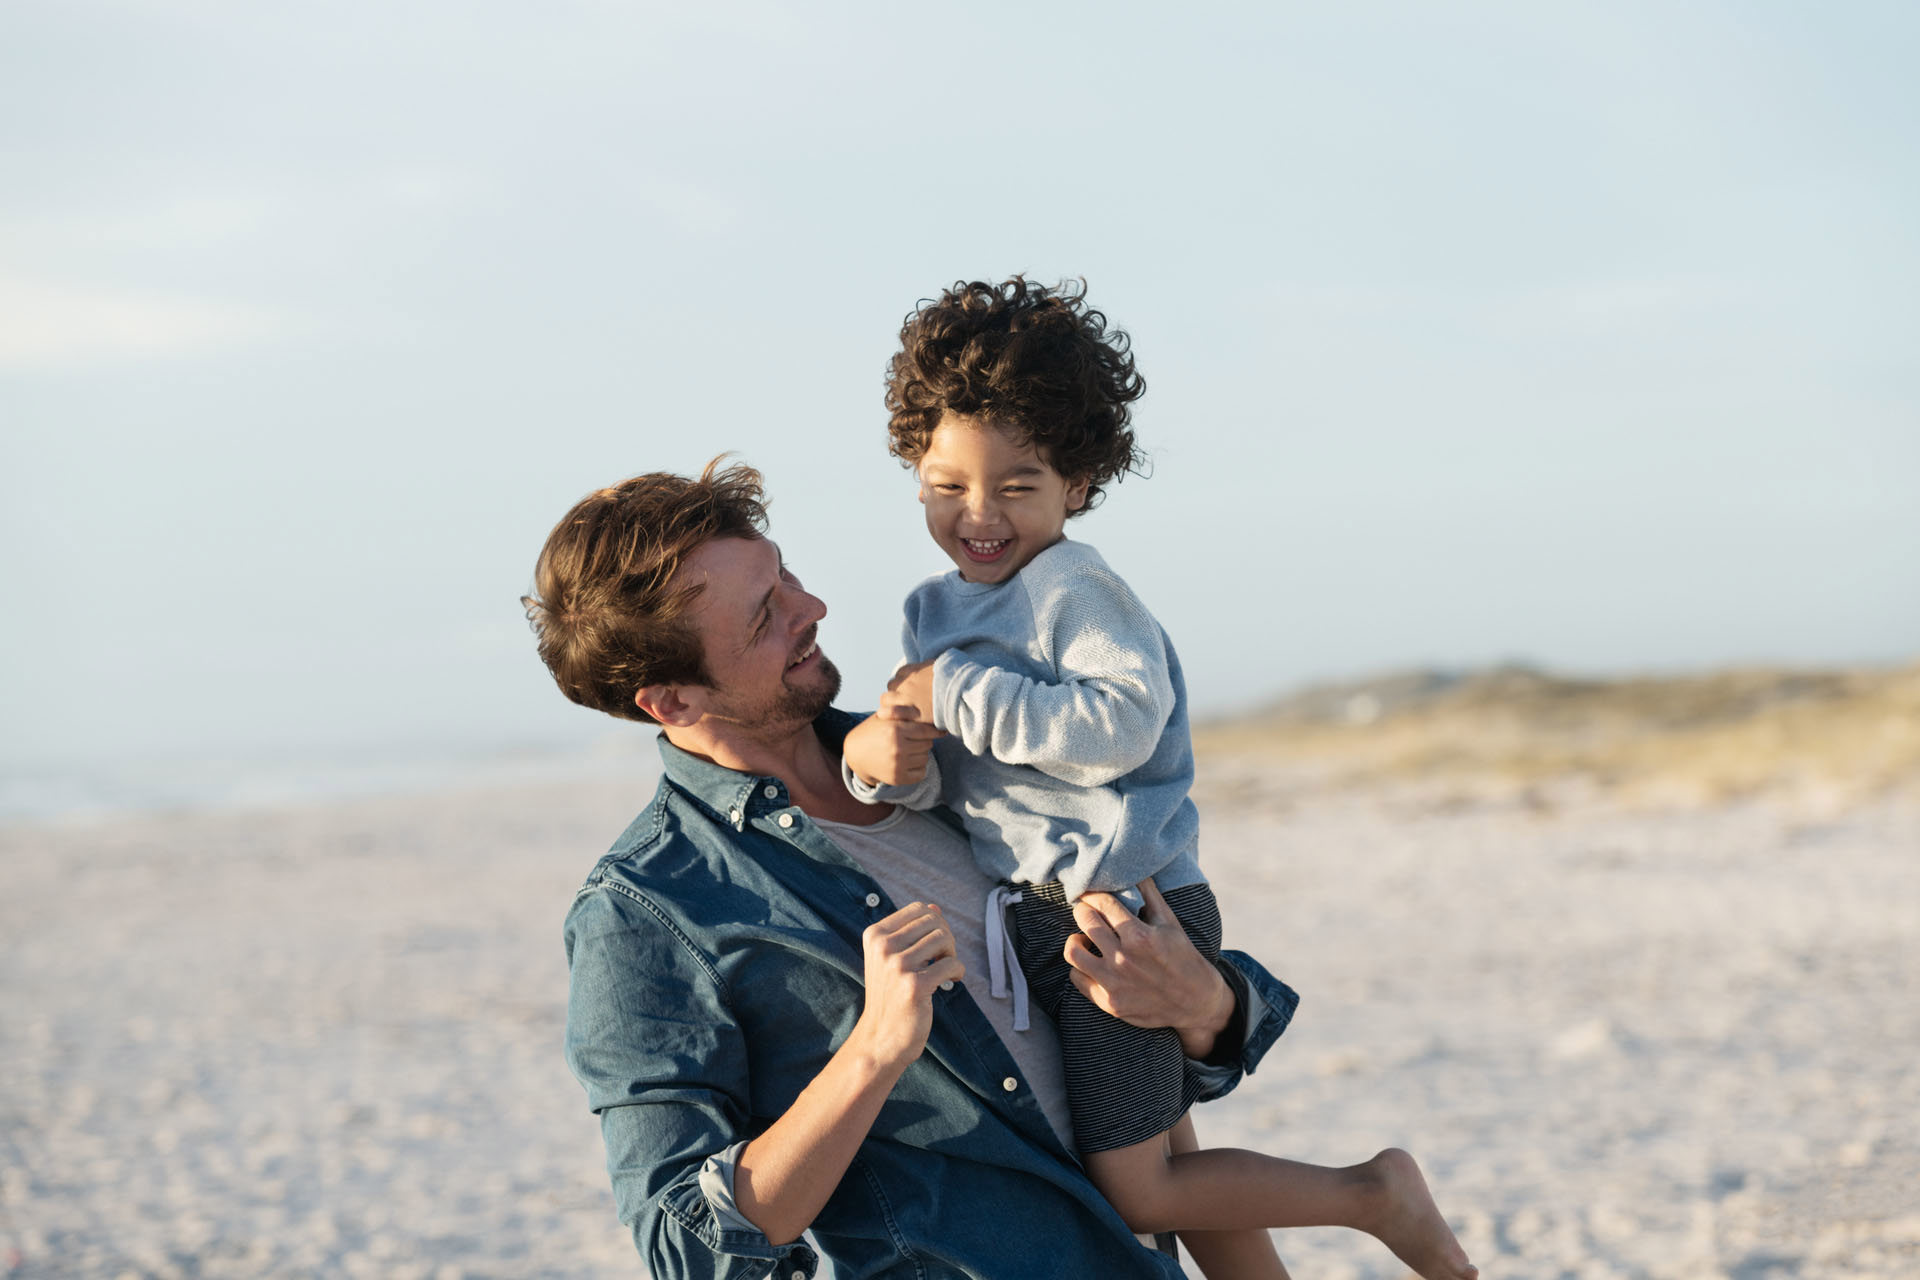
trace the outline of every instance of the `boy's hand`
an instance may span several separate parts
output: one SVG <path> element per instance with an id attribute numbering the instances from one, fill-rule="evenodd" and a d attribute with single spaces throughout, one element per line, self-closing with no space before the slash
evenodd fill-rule
<path id="1" fill-rule="evenodd" d="M 857 777 L 868 785 L 914 785 L 926 777 L 931 744 L 944 733 L 929 722 L 913 719 L 913 710 L 890 692 L 882 697 L 880 710 L 849 731 L 842 748 L 845 761 Z"/>
<path id="2" fill-rule="evenodd" d="M 1232 990 L 1211 963 L 1196 949 L 1155 885 L 1149 880 L 1138 885 L 1145 901 L 1138 918 L 1117 897 L 1106 893 L 1087 893 L 1073 904 L 1074 917 L 1082 932 L 1068 938 L 1062 954 L 1073 971 L 1069 980 L 1094 1004 L 1123 1021 L 1142 1027 L 1172 1027 L 1179 1033 L 1185 1055 L 1198 1061 L 1213 1051 L 1215 1038 L 1230 1025 L 1236 1005 Z"/>
<path id="3" fill-rule="evenodd" d="M 933 704 L 933 659 L 900 668 L 889 681 L 889 693 L 901 704 L 912 708 L 916 718 L 930 725 L 936 720 Z M 883 708 L 887 703 L 883 700 Z"/>

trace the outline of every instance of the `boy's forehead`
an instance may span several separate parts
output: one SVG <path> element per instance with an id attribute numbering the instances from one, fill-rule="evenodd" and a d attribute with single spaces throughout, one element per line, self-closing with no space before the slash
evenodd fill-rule
<path id="1" fill-rule="evenodd" d="M 949 413 L 941 419 L 922 458 L 922 465 L 936 470 L 960 466 L 983 465 L 1011 474 L 1043 474 L 1051 470 L 1045 455 L 1032 440 L 1022 438 L 1016 430 L 998 425 L 988 420 Z"/>

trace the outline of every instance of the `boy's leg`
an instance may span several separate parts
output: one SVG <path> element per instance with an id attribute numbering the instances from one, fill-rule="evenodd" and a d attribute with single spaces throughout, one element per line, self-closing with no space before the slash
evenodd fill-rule
<path id="1" fill-rule="evenodd" d="M 1263 1227 L 1237 1231 L 1180 1231 L 1178 1235 L 1207 1280 L 1291 1280 L 1276 1250 L 1269 1232 Z M 1191 1115 L 1183 1118 L 1167 1136 L 1172 1154 L 1183 1154 L 1199 1149 Z"/>
<path id="2" fill-rule="evenodd" d="M 1343 1226 L 1371 1233 L 1425 1280 L 1469 1280 L 1478 1275 L 1434 1203 L 1416 1162 L 1404 1151 L 1389 1148 L 1363 1164 L 1341 1168 L 1322 1167 L 1227 1147 L 1171 1154 L 1158 1138 L 1115 1150 L 1083 1154 L 1090 1177 L 1135 1231 L 1238 1230 L 1250 1227 Z"/>
<path id="3" fill-rule="evenodd" d="M 1361 1165 L 1335 1170 L 1231 1148 L 1168 1153 L 1168 1137 L 1199 1092 L 1174 1033 L 1130 1027 L 1097 1008 L 1068 983 L 1061 947 L 1076 927 L 1057 883 L 1025 888 L 1016 909 L 1021 962 L 1036 1001 L 1053 1016 L 1060 1037 L 1074 1127 L 1088 1174 L 1136 1232 L 1223 1231 L 1321 1225 L 1347 1226 L 1373 1234 L 1425 1280 L 1469 1280 L 1478 1275 L 1441 1216 L 1411 1155 L 1390 1148 Z M 1220 938 L 1218 909 L 1204 883 L 1162 893 L 1201 953 L 1217 956 Z"/>

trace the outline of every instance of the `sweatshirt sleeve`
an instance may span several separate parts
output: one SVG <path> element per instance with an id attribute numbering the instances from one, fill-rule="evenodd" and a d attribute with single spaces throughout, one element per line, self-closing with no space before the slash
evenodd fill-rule
<path id="1" fill-rule="evenodd" d="M 1053 679 L 1031 679 L 1011 670 L 974 661 L 957 649 L 941 653 L 934 666 L 935 724 L 956 735 L 970 752 L 1011 764 L 1028 765 L 1073 786 L 1102 786 L 1125 775 L 1152 758 L 1175 704 L 1164 636 L 1156 620 L 1120 578 L 1100 564 L 1078 564 L 1072 572 L 1039 580 L 1031 589 L 1036 634 L 1053 667 Z"/>
<path id="2" fill-rule="evenodd" d="M 882 803 L 897 804 L 913 810 L 927 810 L 941 803 L 942 778 L 937 758 L 929 754 L 926 776 L 919 783 L 907 785 L 869 784 L 859 778 L 843 758 L 841 771 L 844 785 L 853 797 L 867 804 Z"/>

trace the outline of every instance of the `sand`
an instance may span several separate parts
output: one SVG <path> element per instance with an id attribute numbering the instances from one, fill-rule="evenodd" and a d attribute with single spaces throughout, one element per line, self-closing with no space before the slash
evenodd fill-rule
<path id="1" fill-rule="evenodd" d="M 1305 997 L 1296 1024 L 1236 1096 L 1198 1112 L 1203 1139 L 1340 1164 L 1394 1143 L 1416 1151 L 1469 1250 L 1492 1277 L 1913 1277 L 1920 1269 L 1920 807 L 1890 799 L 1821 810 L 1757 799 L 1689 811 L 1451 798 L 1385 785 L 1324 793 L 1253 757 L 1212 760 L 1204 776 L 1205 858 L 1227 910 L 1228 942 L 1258 954 Z M 596 1126 L 560 1057 L 565 983 L 559 921 L 583 873 L 652 789 L 644 782 L 413 796 L 270 813 L 165 817 L 0 831 L 0 1275 L 11 1277 L 594 1277 L 638 1274 L 633 1250 L 612 1211 Z M 1278 1237 L 1297 1280 L 1400 1275 L 1379 1245 L 1332 1229 Z"/>

